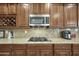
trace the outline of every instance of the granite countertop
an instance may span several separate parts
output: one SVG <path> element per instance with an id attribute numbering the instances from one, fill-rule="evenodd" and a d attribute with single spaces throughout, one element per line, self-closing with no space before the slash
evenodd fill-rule
<path id="1" fill-rule="evenodd" d="M 64 39 L 60 38 L 54 38 L 50 41 L 44 42 L 27 42 L 29 41 L 25 38 L 18 38 L 6 39 L 8 38 L 1 39 L 0 37 L 0 44 L 79 44 L 79 39 L 77 38 L 76 38 L 69 40 Z"/>

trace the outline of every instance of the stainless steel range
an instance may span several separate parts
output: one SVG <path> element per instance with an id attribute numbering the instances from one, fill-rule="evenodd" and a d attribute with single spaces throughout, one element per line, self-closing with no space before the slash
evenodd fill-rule
<path id="1" fill-rule="evenodd" d="M 50 41 L 45 37 L 31 37 L 29 40 L 29 41 L 34 42 L 43 42 Z"/>

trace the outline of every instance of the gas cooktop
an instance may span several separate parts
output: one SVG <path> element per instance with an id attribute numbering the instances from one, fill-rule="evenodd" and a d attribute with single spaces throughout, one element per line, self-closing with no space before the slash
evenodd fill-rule
<path id="1" fill-rule="evenodd" d="M 32 37 L 27 41 L 36 42 L 44 42 L 49 40 L 45 37 Z"/>

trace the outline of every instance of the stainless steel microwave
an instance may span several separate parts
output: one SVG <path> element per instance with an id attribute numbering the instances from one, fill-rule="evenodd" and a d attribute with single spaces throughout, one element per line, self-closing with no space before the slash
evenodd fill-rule
<path id="1" fill-rule="evenodd" d="M 51 24 L 49 23 L 50 21 L 49 22 L 50 16 L 48 15 L 30 15 L 29 24 L 29 26 L 49 26 Z"/>

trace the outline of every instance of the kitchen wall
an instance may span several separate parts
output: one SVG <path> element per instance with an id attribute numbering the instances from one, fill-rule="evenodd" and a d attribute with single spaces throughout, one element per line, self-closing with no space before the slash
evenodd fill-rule
<path id="1" fill-rule="evenodd" d="M 25 38 L 35 36 L 40 37 L 38 36 L 42 37 L 53 38 L 60 38 L 60 31 L 65 30 L 65 29 L 52 29 L 48 28 L 50 29 L 44 28 L 33 28 L 29 29 L 16 29 L 12 30 L 14 29 L 10 30 L 10 29 L 7 31 L 13 31 L 15 39 L 16 38 Z M 71 33 L 75 33 L 77 36 L 78 37 L 79 37 L 78 33 L 79 35 L 79 29 L 75 28 L 77 29 L 66 29 L 72 31 L 71 32 Z M 7 35 L 6 36 L 7 38 Z"/>

